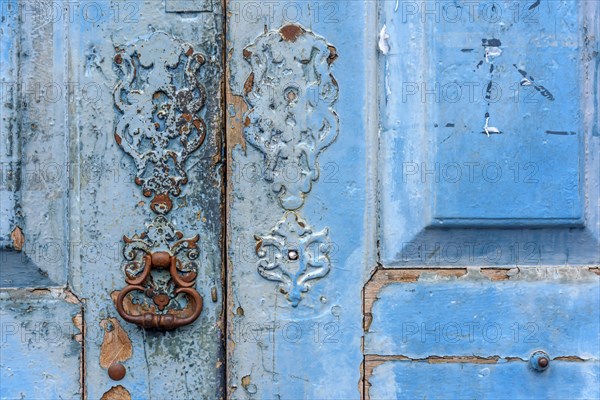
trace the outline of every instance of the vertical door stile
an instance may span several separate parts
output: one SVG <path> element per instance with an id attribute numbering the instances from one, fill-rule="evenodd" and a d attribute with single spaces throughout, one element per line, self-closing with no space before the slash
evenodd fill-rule
<path id="1" fill-rule="evenodd" d="M 208 0 L 118 1 L 96 2 L 74 10 L 69 33 L 70 79 L 77 83 L 70 107 L 71 156 L 81 167 L 72 200 L 72 229 L 80 236 L 72 265 L 74 286 L 85 303 L 85 369 L 87 398 L 224 398 L 223 301 L 223 183 L 224 179 L 222 102 L 223 72 L 223 15 L 221 2 Z"/>
<path id="2" fill-rule="evenodd" d="M 228 288 L 227 387 L 230 398 L 358 398 L 362 389 L 362 325 L 361 292 L 370 270 L 376 266 L 375 211 L 376 156 L 377 152 L 375 2 L 285 2 L 273 4 L 229 0 L 227 4 L 227 147 L 228 163 L 227 212 Z"/>

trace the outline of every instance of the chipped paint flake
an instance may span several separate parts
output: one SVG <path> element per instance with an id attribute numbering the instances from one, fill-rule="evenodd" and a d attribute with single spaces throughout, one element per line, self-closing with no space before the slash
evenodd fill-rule
<path id="1" fill-rule="evenodd" d="M 111 364 L 118 362 L 123 362 L 132 357 L 132 344 L 129 337 L 116 318 L 108 318 L 101 321 L 100 325 L 104 330 L 104 337 L 100 351 L 100 366 L 107 369 Z"/>
<path id="2" fill-rule="evenodd" d="M 485 134 L 489 137 L 491 133 L 492 134 L 500 134 L 501 132 L 498 128 L 491 126 L 489 126 L 489 121 L 490 117 L 489 114 L 486 114 L 485 120 L 485 124 L 483 128 Z"/>
<path id="3" fill-rule="evenodd" d="M 11 233 L 12 244 L 14 249 L 18 251 L 21 251 L 24 245 L 25 241 L 25 237 L 20 227 L 16 226 L 14 229 Z"/>
<path id="4" fill-rule="evenodd" d="M 103 395 L 100 400 L 131 400 L 131 395 L 128 390 L 123 387 L 122 385 L 117 385 L 119 386 L 115 386 L 110 389 L 105 393 Z"/>
<path id="5" fill-rule="evenodd" d="M 389 40 L 390 36 L 386 31 L 387 27 L 384 25 L 381 30 L 379 34 L 379 38 L 378 45 L 380 51 L 385 55 L 389 54 L 390 48 L 390 47 L 388 43 L 388 38 Z"/>

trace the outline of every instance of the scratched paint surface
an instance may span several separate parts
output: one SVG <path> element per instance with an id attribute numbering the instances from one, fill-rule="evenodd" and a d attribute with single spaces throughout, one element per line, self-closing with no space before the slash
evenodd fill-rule
<path id="1" fill-rule="evenodd" d="M 591 264 L 598 261 L 598 208 L 594 205 L 599 193 L 598 174 L 597 104 L 594 99 L 597 70 L 597 3 L 572 1 L 502 2 L 465 6 L 431 4 L 426 15 L 425 3 L 381 2 L 381 21 L 386 38 L 380 46 L 387 52 L 381 58 L 381 147 L 382 217 L 381 232 L 382 260 L 385 265 L 432 265 Z"/>
<path id="2" fill-rule="evenodd" d="M 432 224 L 452 225 L 515 224 L 579 225 L 583 214 L 580 160 L 585 133 L 578 100 L 582 89 L 580 81 L 582 33 L 578 28 L 580 8 L 577 1 L 561 2 L 544 2 L 518 20 L 502 25 L 479 21 L 471 24 L 448 23 L 436 25 L 434 37 L 442 38 L 443 46 L 430 44 L 433 49 L 428 72 L 439 84 L 439 106 L 434 105 L 425 127 L 433 137 L 430 150 L 441 169 L 439 179 L 432 180 L 430 202 Z M 426 104 L 437 96 L 421 92 L 420 100 Z M 463 163 L 473 162 L 472 177 Z M 428 165 L 427 170 L 435 170 L 435 165 Z M 468 91 L 472 83 L 473 92 Z"/>
<path id="3" fill-rule="evenodd" d="M 361 292 L 367 269 L 374 265 L 374 241 L 373 198 L 365 195 L 373 183 L 374 128 L 372 94 L 376 35 L 371 24 L 364 24 L 375 15 L 372 2 L 281 2 L 269 11 L 266 4 L 233 1 L 228 3 L 228 58 L 227 137 L 230 162 L 228 197 L 228 360 L 227 383 L 231 399 L 271 399 L 358 398 L 361 378 Z M 299 266 L 306 259 L 310 280 Z M 260 14 L 255 19 L 249 13 L 258 9 Z"/>

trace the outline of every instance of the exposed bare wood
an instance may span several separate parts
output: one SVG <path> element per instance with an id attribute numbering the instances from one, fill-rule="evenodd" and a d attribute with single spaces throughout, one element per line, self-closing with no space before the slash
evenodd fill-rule
<path id="1" fill-rule="evenodd" d="M 105 332 L 103 342 L 100 351 L 100 364 L 103 368 L 107 368 L 112 364 L 116 362 L 122 362 L 128 360 L 132 355 L 132 345 L 129 337 L 116 318 L 103 319 L 100 323 Z"/>

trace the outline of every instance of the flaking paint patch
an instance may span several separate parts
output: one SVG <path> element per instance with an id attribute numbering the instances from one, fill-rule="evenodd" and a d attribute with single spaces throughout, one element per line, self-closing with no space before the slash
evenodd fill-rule
<path id="1" fill-rule="evenodd" d="M 82 348 L 82 353 L 80 357 L 79 376 L 79 382 L 83 400 L 86 400 L 87 396 L 87 393 L 85 385 L 85 370 L 86 372 L 85 363 L 84 345 L 85 333 L 85 323 L 83 317 L 83 310 L 72 317 L 72 321 L 74 325 L 79 331 L 81 333 L 74 334 L 74 338 L 77 342 L 81 344 Z"/>
<path id="2" fill-rule="evenodd" d="M 21 251 L 24 245 L 25 241 L 25 237 L 20 227 L 16 226 L 11 233 L 12 244 L 14 249 L 18 251 Z"/>
<path id="3" fill-rule="evenodd" d="M 105 331 L 103 340 L 100 351 L 100 365 L 104 368 L 108 368 L 112 364 L 116 362 L 122 362 L 128 360 L 132 355 L 132 345 L 129 337 L 116 318 L 109 318 L 101 320 L 100 325 Z"/>
<path id="4" fill-rule="evenodd" d="M 239 95 L 233 93 L 230 86 L 226 84 L 227 125 L 226 134 L 226 140 L 228 149 L 228 156 L 231 160 L 231 152 L 238 144 L 242 149 L 245 154 L 246 149 L 246 145 L 243 133 L 244 123 L 243 116 L 248 112 L 248 106 L 244 100 L 243 96 Z M 231 72 L 229 67 L 227 67 L 226 74 L 227 82 L 231 81 L 230 76 Z M 229 53 L 227 58 L 231 61 L 233 54 L 233 48 Z"/>
<path id="5" fill-rule="evenodd" d="M 122 385 L 118 385 L 113 387 L 103 394 L 103 395 L 100 400 L 131 400 L 131 395 L 128 390 L 123 387 Z"/>
<path id="6" fill-rule="evenodd" d="M 519 268 L 481 268 L 480 273 L 488 278 L 492 281 L 500 281 L 507 280 L 511 277 L 519 273 Z"/>
<path id="7" fill-rule="evenodd" d="M 390 37 L 390 36 L 386 31 L 387 27 L 384 25 L 381 30 L 379 34 L 379 37 L 378 46 L 383 55 L 387 55 L 390 51 L 390 47 L 387 41 Z"/>
<path id="8" fill-rule="evenodd" d="M 243 389 L 247 389 L 248 387 L 251 383 L 251 376 L 249 375 L 247 375 L 242 377 L 242 386 L 245 388 Z"/>
<path id="9" fill-rule="evenodd" d="M 84 332 L 83 321 L 83 315 L 81 312 L 74 315 L 72 319 L 74 326 L 81 332 L 74 335 L 74 339 L 79 343 L 83 343 L 83 336 Z"/>
<path id="10" fill-rule="evenodd" d="M 433 269 L 429 270 L 417 269 L 378 269 L 364 287 L 364 294 L 363 311 L 364 315 L 363 324 L 364 332 L 368 331 L 373 318 L 372 313 L 374 303 L 378 298 L 378 294 L 382 288 L 393 283 L 413 283 L 418 281 L 422 274 L 434 275 L 443 278 L 459 278 L 467 274 L 467 269 L 462 268 L 460 269 Z"/>

